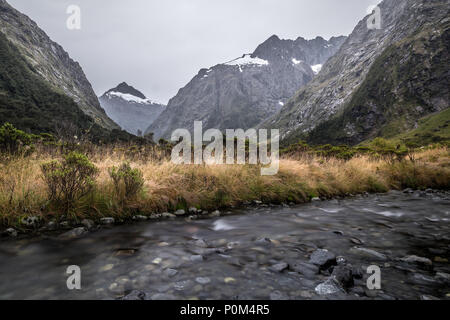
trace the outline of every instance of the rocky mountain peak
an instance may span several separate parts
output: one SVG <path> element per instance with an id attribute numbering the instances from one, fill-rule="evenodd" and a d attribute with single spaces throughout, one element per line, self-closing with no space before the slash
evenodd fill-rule
<path id="1" fill-rule="evenodd" d="M 99 99 L 101 105 L 104 109 L 109 117 L 119 124 L 122 129 L 130 133 L 140 135 L 161 113 L 164 109 L 166 105 L 154 102 L 146 97 L 142 92 L 124 82 L 122 82 L 117 86 L 105 92 Z"/>
<path id="2" fill-rule="evenodd" d="M 299 36 L 296 40 L 282 39 L 274 35 L 269 38 L 256 48 L 251 57 L 257 57 L 268 60 L 269 62 L 292 61 L 296 61 L 297 64 L 301 62 L 311 66 L 322 64 L 332 56 L 344 42 L 346 40 L 346 36 L 334 37 L 328 41 L 321 37 L 317 37 L 309 41 Z"/>
<path id="3" fill-rule="evenodd" d="M 370 137 L 395 131 L 402 127 L 407 128 L 415 123 L 418 117 L 444 109 L 440 101 L 445 101 L 445 93 L 449 90 L 435 90 L 443 83 L 437 75 L 442 72 L 438 61 L 449 61 L 446 57 L 435 58 L 448 52 L 443 43 L 447 42 L 449 9 L 447 0 L 384 0 L 379 5 L 381 13 L 382 29 L 371 29 L 367 27 L 368 15 L 361 20 L 336 54 L 325 63 L 320 74 L 306 86 L 298 91 L 295 95 L 267 125 L 281 129 L 285 142 L 311 137 L 312 142 L 358 143 Z M 329 42 L 342 41 L 334 38 Z M 428 81 L 421 81 L 427 77 Z"/>
<path id="4" fill-rule="evenodd" d="M 338 50 L 341 44 L 345 41 L 345 37 L 333 39 L 333 43 L 323 40 L 322 45 L 318 45 L 312 40 L 284 40 L 274 34 L 258 46 L 252 54 L 245 54 L 238 58 L 207 69 L 202 69 L 184 88 L 180 89 L 177 95 L 169 101 L 168 106 L 159 117 L 145 132 L 152 133 L 157 140 L 161 137 L 170 138 L 171 133 L 174 129 L 181 128 L 192 129 L 194 121 L 201 120 L 204 124 L 204 129 L 215 128 L 223 130 L 237 128 L 249 129 L 256 126 L 276 113 L 295 92 L 312 80 L 320 68 L 316 66 L 322 64 Z"/>
<path id="5" fill-rule="evenodd" d="M 136 89 L 132 86 L 128 85 L 126 82 L 122 82 L 117 86 L 116 87 L 111 89 L 104 93 L 107 94 L 111 92 L 117 92 L 125 94 L 129 94 L 139 98 L 142 99 L 146 99 L 146 97 L 143 93 Z"/>

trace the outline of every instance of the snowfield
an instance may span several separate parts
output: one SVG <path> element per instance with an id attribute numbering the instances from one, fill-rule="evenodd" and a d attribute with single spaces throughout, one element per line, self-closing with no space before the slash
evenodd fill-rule
<path id="1" fill-rule="evenodd" d="M 249 65 L 264 66 L 269 65 L 269 61 L 261 59 L 257 57 L 253 58 L 252 58 L 250 54 L 247 54 L 242 57 L 231 61 L 226 63 L 225 64 L 225 65 L 234 66 L 239 66 L 240 68 L 241 73 L 242 71 L 241 67 L 244 66 Z"/>
<path id="2" fill-rule="evenodd" d="M 311 66 L 312 69 L 315 74 L 317 74 L 321 71 L 322 67 L 322 64 L 319 64 Z"/>
<path id="3" fill-rule="evenodd" d="M 130 94 L 126 94 L 119 92 L 113 92 L 115 91 L 107 93 L 107 95 L 109 98 L 116 97 L 120 98 L 126 101 L 131 102 L 142 104 L 152 104 L 156 103 L 149 99 L 143 99 Z"/>

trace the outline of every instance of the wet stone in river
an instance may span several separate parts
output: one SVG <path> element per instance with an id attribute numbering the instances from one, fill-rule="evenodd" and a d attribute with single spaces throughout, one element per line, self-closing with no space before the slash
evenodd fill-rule
<path id="1" fill-rule="evenodd" d="M 315 265 L 319 266 L 320 269 L 325 269 L 331 266 L 336 264 L 336 255 L 326 249 L 319 249 L 315 251 L 314 251 L 311 256 L 309 262 Z"/>

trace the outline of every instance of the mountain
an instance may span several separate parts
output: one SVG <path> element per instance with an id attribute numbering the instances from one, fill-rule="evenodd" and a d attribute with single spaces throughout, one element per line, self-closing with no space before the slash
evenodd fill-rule
<path id="1" fill-rule="evenodd" d="M 284 144 L 304 139 L 311 143 L 355 144 L 374 137 L 381 136 L 389 138 L 419 126 L 419 120 L 430 114 L 439 113 L 448 108 L 450 80 L 449 68 L 450 64 L 449 53 L 450 35 L 449 37 L 450 15 L 448 1 L 438 0 L 384 0 L 379 6 L 381 13 L 381 29 L 368 29 L 367 24 L 368 16 L 361 20 L 352 33 L 336 54 L 324 65 L 320 74 L 309 84 L 297 92 L 278 114 L 264 124 L 266 127 L 281 128 Z"/>
<path id="2" fill-rule="evenodd" d="M 29 18 L 13 8 L 5 0 L 0 0 L 0 49 L 5 60 L 2 59 L 0 82 L 0 95 L 2 102 L 0 106 L 0 122 L 13 122 L 22 129 L 34 131 L 39 130 L 47 130 L 54 131 L 55 125 L 60 124 L 62 120 L 84 129 L 91 128 L 95 123 L 97 131 L 108 131 L 120 129 L 106 114 L 101 107 L 95 94 L 80 65 L 71 59 L 61 46 L 54 42 Z M 72 119 L 69 114 L 75 115 Z"/>
<path id="3" fill-rule="evenodd" d="M 143 133 L 148 126 L 153 123 L 156 118 L 163 112 L 165 105 L 154 102 L 146 98 L 144 94 L 124 82 L 116 87 L 105 92 L 99 99 L 101 105 L 111 119 L 121 126 L 121 128 L 132 134 Z"/>
<path id="4" fill-rule="evenodd" d="M 168 106 L 146 131 L 154 133 L 155 138 L 170 138 L 171 132 L 178 128 L 185 128 L 192 131 L 195 120 L 202 121 L 204 129 L 216 128 L 221 130 L 239 128 L 246 129 L 256 126 L 279 111 L 284 104 L 297 90 L 311 81 L 320 70 L 321 66 L 327 59 L 335 54 L 346 38 L 342 37 L 334 37 L 327 41 L 321 37 L 311 40 L 300 38 L 293 40 L 282 40 L 276 36 L 272 36 L 258 47 L 252 54 L 245 54 L 240 58 L 205 69 L 201 69 L 197 75 L 169 101 Z"/>

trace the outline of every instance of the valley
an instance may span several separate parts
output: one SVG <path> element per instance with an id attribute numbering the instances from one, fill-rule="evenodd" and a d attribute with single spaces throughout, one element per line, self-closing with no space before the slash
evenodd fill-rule
<path id="1" fill-rule="evenodd" d="M 191 2 L 174 7 L 168 17 L 152 17 L 159 27 L 151 29 L 134 21 L 149 3 L 123 8 L 120 2 L 107 8 L 112 20 L 95 16 L 94 1 L 72 14 L 82 14 L 88 28 L 60 31 L 53 20 L 43 19 L 41 9 L 31 12 L 42 19 L 39 24 L 4 0 L 0 2 L 0 300 L 417 300 L 450 300 L 450 192 L 450 49 L 450 6 L 448 0 L 383 0 L 365 16 L 361 14 L 348 35 L 340 35 L 325 6 L 320 14 L 311 8 L 308 19 L 278 20 L 264 21 L 265 7 L 251 8 L 243 29 L 241 8 L 224 26 L 218 16 L 228 9 L 215 4 L 210 16 L 198 13 L 210 4 L 194 10 Z M 86 50 L 75 50 L 83 63 L 75 61 L 63 47 L 46 34 L 47 27 L 50 35 L 70 37 Z M 167 90 L 167 77 L 178 86 L 182 71 L 190 70 L 180 89 L 166 104 L 154 100 Z M 214 318 L 218 309 L 184 304 L 184 315 L 199 315 Z M 181 23 L 187 14 L 195 33 L 169 26 L 166 21 Z M 179 36 L 187 37 L 196 54 L 184 48 Z M 337 34 L 326 39 L 318 34 L 327 28 Z M 253 40 L 245 44 L 237 40 L 241 32 Z M 220 37 L 230 28 L 236 33 Z M 342 8 L 342 19 L 350 19 Z M 280 35 L 289 31 L 290 40 Z"/>

